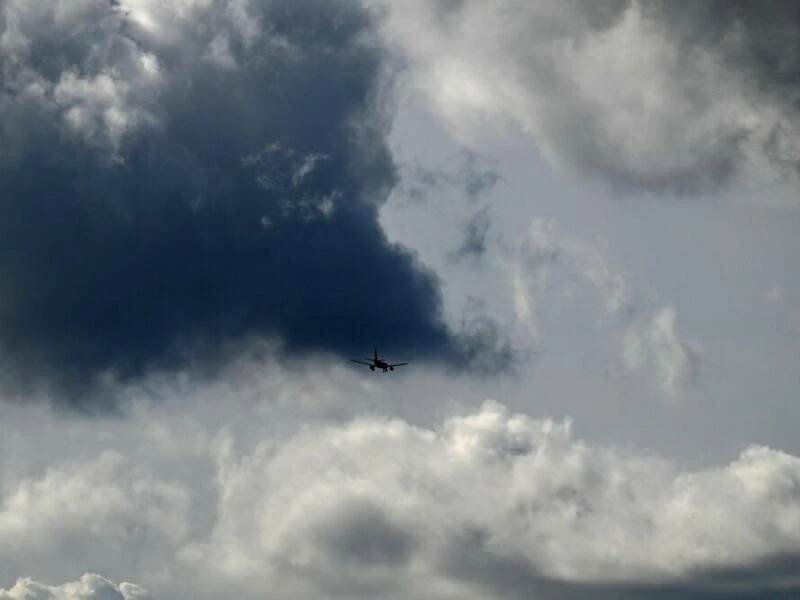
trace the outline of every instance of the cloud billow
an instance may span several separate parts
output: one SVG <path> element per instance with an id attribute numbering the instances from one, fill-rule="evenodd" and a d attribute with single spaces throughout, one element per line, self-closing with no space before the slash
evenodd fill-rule
<path id="1" fill-rule="evenodd" d="M 381 92 L 387 67 L 380 48 L 371 42 L 372 22 L 355 1 L 250 2 L 235 5 L 188 3 L 185 9 L 148 3 L 104 5 L 73 0 L 51 15 L 18 1 L 5 5 L 2 66 L 0 196 L 0 346 L 7 372 L 23 379 L 48 373 L 65 382 L 83 382 L 106 370 L 127 378 L 150 368 L 176 365 L 201 347 L 214 355 L 219 344 L 255 336 L 279 336 L 287 351 L 363 352 L 377 343 L 397 354 L 436 357 L 463 365 L 471 342 L 460 339 L 442 322 L 438 281 L 405 248 L 389 243 L 378 222 L 378 210 L 396 181 L 395 167 L 385 141 L 388 120 Z"/>
<path id="2" fill-rule="evenodd" d="M 582 2 L 500 0 L 489 4 L 478 0 L 390 3 L 379 0 L 363 0 L 371 5 L 390 5 L 382 32 L 408 60 L 413 83 L 422 90 L 450 129 L 463 140 L 483 139 L 479 123 L 511 122 L 532 135 L 546 159 L 555 167 L 603 181 L 622 191 L 693 195 L 715 192 L 738 185 L 764 190 L 782 186 L 788 203 L 795 204 L 800 150 L 797 144 L 799 123 L 797 82 L 800 77 L 800 60 L 786 48 L 796 47 L 800 33 L 800 14 L 796 3 L 778 0 L 767 2 L 672 2 L 665 0 L 617 0 Z"/>
<path id="3" fill-rule="evenodd" d="M 86 573 L 77 581 L 57 586 L 46 585 L 35 581 L 30 578 L 20 578 L 9 591 L 0 589 L 0 597 L 4 600 L 15 600 L 19 598 L 39 598 L 43 600 L 78 600 L 88 597 L 96 598 L 100 600 L 148 600 L 152 597 L 143 589 L 126 581 L 118 585 L 96 574 Z"/>
<path id="4" fill-rule="evenodd" d="M 228 393 L 206 387 L 196 395 L 190 412 L 182 402 L 142 405 L 133 417 L 98 427 L 97 420 L 67 419 L 31 406 L 0 405 L 12 436 L 1 439 L 0 580 L 0 593 L 18 577 L 11 599 L 35 589 L 41 598 L 81 598 L 76 590 L 102 590 L 111 598 L 261 598 L 265 588 L 282 598 L 450 598 L 441 590 L 457 590 L 459 598 L 634 599 L 708 598 L 720 600 L 797 597 L 800 559 L 800 457 L 763 446 L 749 446 L 727 463 L 689 469 L 672 460 L 578 438 L 571 423 L 514 413 L 492 400 L 424 427 L 399 418 L 360 416 L 337 423 L 303 420 L 299 427 L 280 417 L 279 401 L 265 405 L 262 396 L 286 397 L 286 408 L 303 413 L 302 395 L 351 407 L 365 398 L 355 377 L 346 389 L 337 385 L 337 370 L 315 364 L 318 379 L 283 377 L 275 363 L 243 384 L 254 396 L 246 399 L 239 370 Z M 102 574 L 56 587 L 86 571 Z"/>

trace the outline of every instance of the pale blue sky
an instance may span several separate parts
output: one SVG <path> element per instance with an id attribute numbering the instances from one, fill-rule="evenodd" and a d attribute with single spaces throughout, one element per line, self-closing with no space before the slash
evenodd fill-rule
<path id="1" fill-rule="evenodd" d="M 381 213 L 389 237 L 410 246 L 441 276 L 447 305 L 458 316 L 469 295 L 485 301 L 488 313 L 507 325 L 513 321 L 513 300 L 508 278 L 498 263 L 500 250 L 490 239 L 499 235 L 507 246 L 522 243 L 534 219 L 553 219 L 558 234 L 596 245 L 613 269 L 629 276 L 629 289 L 654 298 L 653 306 L 671 305 L 677 311 L 676 326 L 683 335 L 697 341 L 702 349 L 699 380 L 668 397 L 636 378 L 606 372 L 617 350 L 609 331 L 599 331 L 592 320 L 604 317 L 605 308 L 582 281 L 573 278 L 572 284 L 583 287 L 585 300 L 566 317 L 555 313 L 547 297 L 541 311 L 543 333 L 537 349 L 543 353 L 520 368 L 520 378 L 503 384 L 516 407 L 530 412 L 576 416 L 578 430 L 591 436 L 648 447 L 691 462 L 722 461 L 750 443 L 762 443 L 794 453 L 800 452 L 795 426 L 800 420 L 797 392 L 800 382 L 800 282 L 791 260 L 800 253 L 800 240 L 796 235 L 800 214 L 795 208 L 765 206 L 727 193 L 698 197 L 670 197 L 616 192 L 605 185 L 550 170 L 526 135 L 506 130 L 487 145 L 466 146 L 453 139 L 422 102 L 412 100 L 400 110 L 391 139 L 400 164 L 417 164 L 455 174 L 464 150 L 474 151 L 501 176 L 500 181 L 474 204 L 457 184 L 440 184 L 422 202 L 407 198 L 401 186 Z M 489 250 L 482 260 L 453 264 L 447 255 L 458 246 L 465 219 L 487 205 L 491 219 Z"/>

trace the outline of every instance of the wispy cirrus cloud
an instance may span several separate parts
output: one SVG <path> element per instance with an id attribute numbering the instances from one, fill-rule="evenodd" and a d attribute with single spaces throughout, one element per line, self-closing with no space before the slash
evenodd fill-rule
<path id="1" fill-rule="evenodd" d="M 553 315 L 578 308 L 588 300 L 596 307 L 589 311 L 590 320 L 579 321 L 589 327 L 589 337 L 598 330 L 607 337 L 604 343 L 607 350 L 624 371 L 643 374 L 654 382 L 657 388 L 669 396 L 679 395 L 684 388 L 699 383 L 702 363 L 702 348 L 698 342 L 680 333 L 677 327 L 677 311 L 671 304 L 661 305 L 653 295 L 637 289 L 628 274 L 612 265 L 598 247 L 586 241 L 561 234 L 553 221 L 535 219 L 531 225 L 528 237 L 518 250 L 509 249 L 505 261 L 512 288 L 516 317 L 521 325 L 527 328 L 537 344 L 547 345 L 541 317 L 544 311 L 550 314 L 550 327 L 564 320 Z"/>

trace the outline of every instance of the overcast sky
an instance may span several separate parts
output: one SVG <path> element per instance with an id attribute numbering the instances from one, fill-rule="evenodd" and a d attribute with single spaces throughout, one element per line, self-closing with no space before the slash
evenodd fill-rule
<path id="1" fill-rule="evenodd" d="M 800 54 L 800 8 L 793 2 L 478 0 L 59 0 L 49 3 L 0 1 L 0 600 L 288 598 L 552 599 L 625 598 L 792 598 L 800 594 L 800 277 L 793 263 L 800 252 Z M 411 364 L 384 376 L 347 360 L 369 356 L 377 344 L 382 356 Z"/>

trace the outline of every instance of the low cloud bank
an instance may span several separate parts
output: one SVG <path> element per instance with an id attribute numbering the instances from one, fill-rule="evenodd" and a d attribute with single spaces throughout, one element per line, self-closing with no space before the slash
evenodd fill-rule
<path id="1" fill-rule="evenodd" d="M 0 462 L 0 576 L 7 582 L 28 574 L 37 581 L 63 581 L 90 570 L 119 581 L 134 581 L 159 598 L 214 598 L 225 592 L 243 598 L 263 597 L 264 588 L 286 598 L 358 596 L 420 598 L 507 598 L 672 597 L 751 598 L 800 592 L 796 571 L 800 553 L 800 458 L 761 445 L 747 448 L 729 464 L 689 472 L 667 459 L 581 441 L 570 423 L 515 414 L 493 400 L 424 428 L 399 419 L 374 416 L 291 423 L 279 416 L 279 406 L 308 407 L 324 396 L 326 405 L 350 403 L 375 392 L 333 385 L 337 371 L 323 371 L 315 381 L 282 385 L 273 405 L 218 394 L 193 399 L 195 410 L 143 405 L 125 422 L 76 421 L 59 423 L 47 412 L 6 405 L 6 421 L 16 425 L 16 439 L 4 440 Z M 25 460 L 16 460 L 13 448 L 24 450 Z"/>

